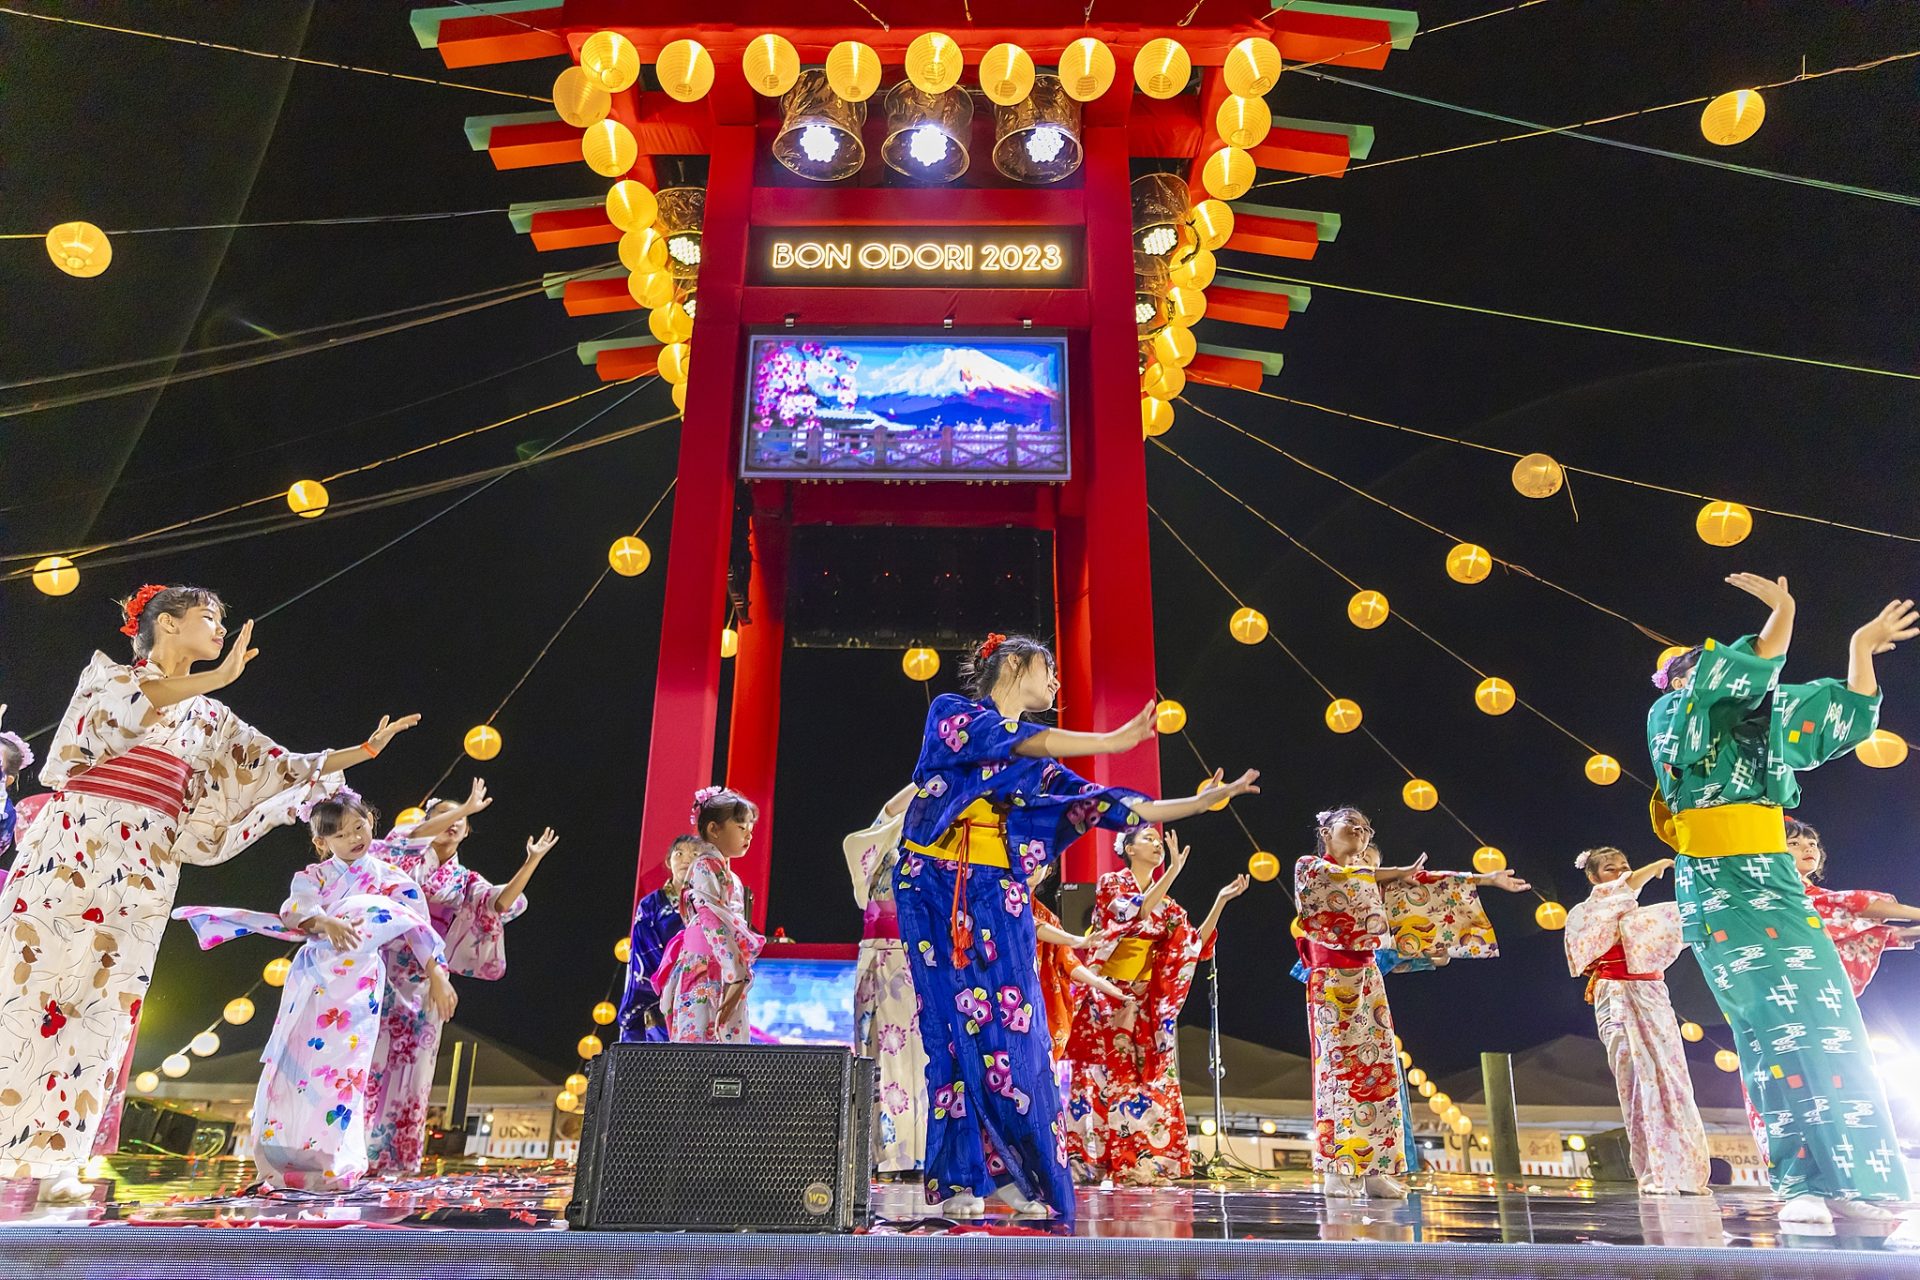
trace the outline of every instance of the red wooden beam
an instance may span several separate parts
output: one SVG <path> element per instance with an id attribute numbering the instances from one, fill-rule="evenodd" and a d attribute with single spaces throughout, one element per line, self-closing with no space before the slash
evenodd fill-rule
<path id="1" fill-rule="evenodd" d="M 1084 223 L 1085 199 L 1080 188 L 844 188 L 808 185 L 804 187 L 762 187 L 753 192 L 752 218 L 755 226 L 984 226 L 991 225 L 1066 226 Z"/>
<path id="2" fill-rule="evenodd" d="M 1281 9 L 1271 16 L 1272 38 L 1286 62 L 1313 62 L 1370 69 L 1382 69 L 1392 49 L 1392 27 L 1386 21 Z"/>
<path id="3" fill-rule="evenodd" d="M 1284 294 L 1225 287 L 1216 282 L 1207 292 L 1207 318 L 1274 329 L 1285 328 L 1290 316 L 1290 298 Z"/>
<path id="4" fill-rule="evenodd" d="M 1215 356 L 1202 353 L 1195 355 L 1184 370 L 1188 381 L 1209 385 L 1258 391 L 1261 387 L 1265 376 L 1264 367 L 1257 361 Z"/>
<path id="5" fill-rule="evenodd" d="M 1079 289 L 893 289 L 877 290 L 789 287 L 757 287 L 746 289 L 740 310 L 743 323 L 753 326 L 779 326 L 791 315 L 797 325 L 845 325 L 938 326 L 949 320 L 956 326 L 1001 328 L 1026 322 L 1040 328 L 1085 328 L 1091 316 L 1087 293 Z"/>
<path id="6" fill-rule="evenodd" d="M 549 165 L 581 163 L 581 129 L 556 120 L 525 124 L 497 125 L 490 130 L 488 152 L 496 168 L 502 170 Z"/>
<path id="7" fill-rule="evenodd" d="M 1320 240 L 1317 226 L 1310 222 L 1236 213 L 1233 233 L 1225 248 L 1301 260 L 1310 260 L 1315 256 Z"/>
<path id="8" fill-rule="evenodd" d="M 533 214 L 530 221 L 530 236 L 537 251 L 557 250 L 617 242 L 623 233 L 607 219 L 604 207 L 597 206 L 581 209 L 545 211 Z"/>
<path id="9" fill-rule="evenodd" d="M 442 20 L 436 45 L 447 67 L 455 68 L 568 55 L 568 41 L 561 33 L 565 13 L 560 7 L 502 16 L 488 15 Z"/>
<path id="10" fill-rule="evenodd" d="M 611 382 L 639 376 L 646 376 L 657 372 L 659 355 L 662 349 L 657 344 L 638 347 L 613 349 L 600 352 L 595 359 L 597 377 L 604 382 Z"/>
<path id="11" fill-rule="evenodd" d="M 563 305 L 568 316 L 594 315 L 639 310 L 639 303 L 632 297 L 626 276 L 608 279 L 585 279 L 569 281 L 563 286 Z"/>
<path id="12" fill-rule="evenodd" d="M 1252 157 L 1260 168 L 1307 174 L 1342 176 L 1346 172 L 1350 158 L 1351 140 L 1344 134 L 1315 132 L 1275 126 L 1261 144 L 1251 149 Z"/>

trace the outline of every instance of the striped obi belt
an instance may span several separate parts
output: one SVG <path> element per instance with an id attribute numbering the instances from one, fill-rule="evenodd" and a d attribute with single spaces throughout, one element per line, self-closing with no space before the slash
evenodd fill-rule
<path id="1" fill-rule="evenodd" d="M 878 940 L 899 941 L 901 937 L 899 927 L 897 905 L 891 898 L 883 900 L 870 899 L 865 909 L 863 919 L 863 940 Z"/>
<path id="2" fill-rule="evenodd" d="M 186 811 L 187 789 L 195 771 L 186 761 L 156 748 L 142 746 L 99 762 L 69 778 L 60 791 L 123 801 L 148 809 L 172 821 L 177 821 Z"/>
<path id="3" fill-rule="evenodd" d="M 973 941 L 973 919 L 966 905 L 970 869 L 973 864 L 1004 869 L 1010 868 L 1003 816 L 987 800 L 981 797 L 969 805 L 940 838 L 929 846 L 903 840 L 904 847 L 924 856 L 956 864 L 953 903 L 950 921 L 951 960 L 957 970 L 970 964 L 969 954 Z"/>
<path id="4" fill-rule="evenodd" d="M 1623 944 L 1616 943 L 1612 948 L 1597 959 L 1587 969 L 1588 982 L 1585 994 L 1586 1003 L 1593 1004 L 1596 986 L 1599 981 L 1636 981 L 1641 982 L 1662 980 L 1663 975 L 1658 973 L 1646 974 L 1633 973 L 1628 970 Z"/>

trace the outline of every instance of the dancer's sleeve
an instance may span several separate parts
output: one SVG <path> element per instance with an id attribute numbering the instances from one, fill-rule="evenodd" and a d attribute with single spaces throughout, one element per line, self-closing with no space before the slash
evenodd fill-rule
<path id="1" fill-rule="evenodd" d="M 58 791 L 74 773 L 124 753 L 139 744 L 145 733 L 147 719 L 155 710 L 141 688 L 150 680 L 161 678 L 161 671 L 150 664 L 124 665 L 97 651 L 81 676 L 51 746 L 39 778 L 45 786 Z"/>
<path id="2" fill-rule="evenodd" d="M 973 701 L 956 694 L 942 694 L 928 708 L 918 778 L 932 772 L 1009 760 L 1020 743 L 1045 730 L 1043 725 L 1001 715 L 983 703 Z"/>
<path id="3" fill-rule="evenodd" d="M 497 911 L 494 904 L 500 889 L 485 878 L 454 860 L 427 867 L 433 860 L 430 854 L 421 865 L 427 873 L 419 880 L 428 907 L 446 917 L 443 933 L 448 967 L 455 974 L 493 981 L 504 975 L 507 965 L 503 925 L 526 911 L 529 902 L 523 893 L 505 912 Z"/>
<path id="4" fill-rule="evenodd" d="M 1686 688 L 1671 691 L 1656 702 L 1649 715 L 1649 747 L 1656 763 L 1680 766 L 1698 763 L 1713 751 L 1721 736 L 1760 707 L 1776 682 L 1785 657 L 1761 658 L 1753 652 L 1753 637 L 1748 636 L 1726 645 L 1709 640 Z"/>
<path id="5" fill-rule="evenodd" d="M 1776 743 L 1786 766 L 1797 771 L 1810 770 L 1859 746 L 1877 727 L 1883 690 L 1867 696 L 1854 692 L 1841 680 L 1822 679 L 1811 682 L 1781 685 L 1775 695 Z"/>
<path id="6" fill-rule="evenodd" d="M 293 878 L 287 898 L 279 909 L 279 918 L 284 928 L 297 932 L 303 937 L 308 936 L 301 928 L 308 919 L 327 914 L 323 896 L 323 888 L 314 867 L 310 866 L 297 871 Z"/>
<path id="7" fill-rule="evenodd" d="M 205 785 L 202 794 L 185 820 L 172 850 L 183 861 L 197 865 L 214 865 L 228 861 L 275 827 L 295 823 L 303 807 L 336 793 L 345 782 L 341 772 L 321 773 L 328 753 L 303 754 L 290 752 L 219 704 L 214 703 L 218 718 L 205 759 Z"/>
<path id="8" fill-rule="evenodd" d="M 1034 867 L 1057 856 L 1065 846 L 1095 829 L 1126 830 L 1142 824 L 1133 807 L 1148 800 L 1144 794 L 1127 788 L 1102 786 L 1085 779 L 1050 759 L 1043 764 L 1037 788 L 1011 795 L 1007 818 L 1007 837 L 1022 874 L 1030 874 Z"/>
<path id="9" fill-rule="evenodd" d="M 720 980 L 731 983 L 750 980 L 752 962 L 759 949 L 760 938 L 745 927 L 732 908 L 730 899 L 731 873 L 720 859 L 703 856 L 695 862 L 689 877 L 689 893 L 694 909 L 694 918 L 686 928 L 698 931 L 707 944 Z"/>

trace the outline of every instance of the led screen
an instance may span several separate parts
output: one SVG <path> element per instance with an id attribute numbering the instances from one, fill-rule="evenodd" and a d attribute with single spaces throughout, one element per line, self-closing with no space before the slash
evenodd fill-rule
<path id="1" fill-rule="evenodd" d="M 1042 336 L 881 336 L 809 335 L 784 332 L 750 337 L 742 474 L 751 478 L 877 478 L 1058 481 L 1069 477 L 1065 338 Z"/>
<path id="2" fill-rule="evenodd" d="M 853 1009 L 855 982 L 854 960 L 781 959 L 764 953 L 756 963 L 747 1001 L 752 1039 L 758 1043 L 815 1044 L 852 1044 L 854 1039 Z"/>

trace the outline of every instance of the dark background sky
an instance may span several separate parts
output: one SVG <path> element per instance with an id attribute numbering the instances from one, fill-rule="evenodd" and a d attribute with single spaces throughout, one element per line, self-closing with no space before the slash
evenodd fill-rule
<path id="1" fill-rule="evenodd" d="M 1915 209 L 1558 138 L 1541 138 L 1260 192 L 1271 203 L 1340 212 L 1343 232 L 1313 263 L 1247 263 L 1317 280 L 1913 371 L 1920 221 Z M 1619 474 L 1914 533 L 1916 384 L 1581 333 L 1321 290 L 1286 332 L 1224 331 L 1213 339 L 1285 352 L 1278 393 Z M 0 16 L 0 231 L 34 231 L 76 217 L 110 228 L 487 208 L 603 190 L 585 166 L 498 172 L 462 138 L 462 119 L 534 104 Z M 124 535 L 417 445 L 596 385 L 571 345 L 636 322 L 634 315 L 573 320 L 536 298 L 328 353 L 0 423 L 0 544 L 12 555 Z M 410 802 L 451 760 L 672 475 L 677 427 L 519 474 L 261 626 L 261 658 L 225 697 L 241 715 L 298 749 L 359 741 L 383 712 L 423 711 L 426 724 L 353 781 L 390 812 Z M 1766 518 L 1736 551 L 1700 543 L 1691 500 L 1576 478 L 1577 506 L 1518 498 L 1500 458 L 1202 387 L 1192 398 L 1333 472 L 1673 636 L 1734 635 L 1759 625 L 1760 609 L 1718 581 L 1735 569 L 1789 575 L 1802 603 L 1792 674 L 1843 674 L 1845 636 L 1893 594 L 1920 591 L 1915 545 Z M 468 846 L 469 862 L 503 879 L 528 832 L 550 823 L 563 835 L 513 933 L 508 979 L 463 985 L 462 1021 L 549 1059 L 565 1061 L 614 972 L 609 948 L 625 928 L 644 771 L 663 561 L 644 577 L 609 580 L 499 720 L 508 749 L 483 771 L 499 799 Z M 87 282 L 55 273 L 37 239 L 0 242 L 0 381 L 294 330 L 593 264 L 605 250 L 539 255 L 498 213 L 437 223 L 118 236 L 111 271 Z M 1491 720 L 1472 707 L 1473 675 L 1402 627 L 1357 632 L 1343 618 L 1349 588 L 1151 449 L 1152 499 L 1330 685 L 1363 703 L 1369 725 L 1525 876 L 1569 904 L 1582 894 L 1572 854 L 1599 841 L 1656 857 L 1638 786 L 1586 783 L 1581 749 L 1522 711 Z M 1920 47 L 1915 6 L 1558 0 L 1424 39 L 1361 80 L 1546 122 L 1586 119 Z M 1653 644 L 1622 624 L 1514 575 L 1463 588 L 1443 575 L 1445 543 L 1186 410 L 1168 441 L 1462 654 L 1640 773 Z M 1226 636 L 1229 601 L 1156 530 L 1152 582 L 1160 686 L 1186 704 L 1209 761 L 1264 769 L 1264 793 L 1239 806 L 1257 841 L 1289 861 L 1309 843 L 1312 812 L 1345 801 L 1369 810 L 1389 857 L 1462 865 L 1476 843 L 1443 814 L 1403 808 L 1399 772 L 1365 738 L 1325 732 L 1322 694 L 1270 646 L 1242 648 Z M 857 936 L 838 838 L 866 819 L 910 766 L 926 702 L 893 651 L 790 654 L 770 922 L 807 941 Z M 244 617 L 280 603 L 438 510 L 445 498 L 83 573 L 79 591 L 51 600 L 21 581 L 0 586 L 0 695 L 20 731 L 57 716 L 92 648 L 121 652 L 111 600 L 148 578 L 208 582 Z M 1762 132 L 1730 153 L 1704 143 L 1692 108 L 1603 128 L 1610 137 L 1871 187 L 1920 192 L 1913 62 L 1772 91 Z M 1504 957 L 1395 986 L 1396 1015 L 1409 1046 L 1430 1071 L 1592 1027 L 1554 936 L 1534 927 L 1531 896 L 1492 903 Z M 542 94 L 557 63 L 446 71 L 410 37 L 405 5 L 47 4 L 48 12 Z M 1915 894 L 1916 764 L 1878 773 L 1846 759 L 1811 779 L 1802 813 L 1827 832 L 1835 883 Z M 1222 946 L 1224 1031 L 1300 1052 L 1305 1045 L 1283 892 L 1269 884 L 1230 908 Z M 1373 124 L 1380 159 L 1511 132 L 1510 128 L 1298 75 L 1270 96 L 1277 114 Z M 183 929 L 164 944 L 139 1060 L 152 1066 L 253 979 L 265 949 L 197 953 Z M 513 460 L 516 445 L 560 436 L 617 392 L 335 486 L 336 499 Z M 307 851 L 300 834 L 279 832 L 229 866 L 187 874 L 179 901 L 273 907 Z M 1250 850 L 1223 814 L 1185 824 L 1197 854 L 1178 895 L 1198 912 Z M 1886 658 L 1887 726 L 1920 739 L 1920 652 Z M 1870 1021 L 1892 1027 L 1917 1012 L 1912 964 L 1896 956 L 1866 1002 Z M 1683 1013 L 1718 1022 L 1691 962 L 1672 971 Z M 669 407 L 655 385 L 587 431 L 649 420 Z M 1420 9 L 1427 28 L 1495 6 L 1449 0 Z M 1165 742 L 1171 790 L 1199 776 L 1185 746 Z M 264 1017 L 228 1045 L 262 1041 Z"/>

